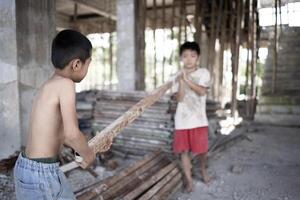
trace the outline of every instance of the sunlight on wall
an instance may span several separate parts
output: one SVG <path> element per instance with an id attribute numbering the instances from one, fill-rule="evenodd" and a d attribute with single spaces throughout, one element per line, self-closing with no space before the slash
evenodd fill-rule
<path id="1" fill-rule="evenodd" d="M 280 24 L 284 24 L 290 26 L 300 26 L 300 19 L 299 21 L 300 15 L 300 2 L 297 2 L 293 3 L 289 3 L 281 7 L 281 18 L 280 20 L 279 12 L 280 12 L 278 7 L 278 14 L 277 23 Z M 275 8 L 262 8 L 260 9 L 259 10 L 259 16 L 260 20 L 259 22 L 260 26 L 270 26 L 275 25 Z"/>

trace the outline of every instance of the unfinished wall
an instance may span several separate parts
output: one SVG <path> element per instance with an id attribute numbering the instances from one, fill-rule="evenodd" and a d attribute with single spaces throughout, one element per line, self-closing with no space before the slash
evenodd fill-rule
<path id="1" fill-rule="evenodd" d="M 262 94 L 259 100 L 259 104 L 257 107 L 257 113 L 255 117 L 256 121 L 265 122 L 280 125 L 287 125 L 300 126 L 300 73 L 299 69 L 300 63 L 299 55 L 300 51 L 300 27 L 284 27 L 283 31 L 279 38 L 279 42 L 277 67 L 273 67 L 274 59 L 273 55 L 274 49 L 274 45 L 273 41 L 269 46 L 268 51 L 268 57 L 265 66 L 262 90 Z"/>
<path id="2" fill-rule="evenodd" d="M 17 54 L 17 44 L 15 8 L 15 1 L 7 0 L 2 0 L 0 3 L 0 72 L 1 70 L 0 77 L 0 135 L 1 138 L 0 143 L 0 159 L 10 154 L 19 149 L 21 144 L 20 131 L 20 120 L 19 97 L 18 77 Z"/>
<path id="3" fill-rule="evenodd" d="M 24 0 L 20 1 L 17 1 L 16 10 L 17 8 L 17 46 L 19 78 L 20 105 L 22 140 L 22 144 L 25 145 L 26 131 L 27 130 L 33 97 L 36 91 L 45 80 L 47 80 L 53 71 L 53 68 L 51 64 L 51 43 L 55 33 L 55 1 L 47 0 L 38 1 L 38 2 L 30 0 Z"/>
<path id="4" fill-rule="evenodd" d="M 36 90 L 49 76 L 53 70 L 50 64 L 50 51 L 51 41 L 55 32 L 55 2 L 50 0 L 35 1 L 27 0 L 18 1 L 4 0 L 0 2 L 0 39 L 1 43 L 0 50 L 0 95 L 1 99 L 0 104 L 0 135 L 1 139 L 0 148 L 0 159 L 8 156 L 20 148 L 20 146 L 25 144 L 25 140 L 32 100 Z"/>

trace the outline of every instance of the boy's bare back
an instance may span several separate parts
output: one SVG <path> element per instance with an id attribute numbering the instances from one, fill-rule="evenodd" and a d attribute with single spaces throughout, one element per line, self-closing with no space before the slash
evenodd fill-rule
<path id="1" fill-rule="evenodd" d="M 72 121 L 71 123 L 77 126 L 77 123 L 75 107 L 75 88 L 74 83 L 72 80 L 55 75 L 53 75 L 39 90 L 36 95 L 33 102 L 31 115 L 30 116 L 30 120 L 27 143 L 26 148 L 26 155 L 31 158 L 37 158 L 52 157 L 57 156 L 61 147 L 64 142 L 64 134 L 63 115 L 65 115 L 64 120 Z"/>
<path id="2" fill-rule="evenodd" d="M 83 80 L 87 73 L 91 58 L 92 46 L 90 42 L 85 36 L 78 32 L 71 30 L 64 30 L 57 34 L 52 43 L 51 60 L 55 69 L 54 74 L 49 80 L 45 82 L 37 93 L 33 101 L 25 153 L 27 158 L 42 158 L 57 157 L 63 144 L 66 144 L 79 154 L 84 160 L 78 164 L 84 168 L 88 167 L 95 160 L 95 153 L 88 145 L 87 141 L 83 133 L 79 130 L 75 105 L 75 84 Z M 108 141 L 110 146 L 112 141 Z"/>

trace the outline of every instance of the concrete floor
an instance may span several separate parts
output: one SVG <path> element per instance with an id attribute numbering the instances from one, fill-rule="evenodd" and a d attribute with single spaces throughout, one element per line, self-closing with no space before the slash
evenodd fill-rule
<path id="1" fill-rule="evenodd" d="M 209 160 L 208 172 L 213 179 L 211 183 L 207 186 L 200 181 L 197 172 L 195 175 L 194 192 L 187 194 L 183 192 L 176 193 L 172 198 L 172 200 L 241 200 L 300 200 L 300 128 L 291 128 L 252 124 L 249 128 L 255 131 L 246 133 L 253 141 L 244 140 L 239 141 L 224 151 L 219 153 Z M 74 191 L 89 183 L 96 179 L 86 172 L 80 170 L 76 170 L 70 173 L 69 179 Z M 15 199 L 11 175 L 0 174 L 0 200 Z M 99 175 L 100 179 L 113 174 L 113 172 L 107 172 L 101 166 L 95 170 Z"/>
<path id="2" fill-rule="evenodd" d="M 257 131 L 246 133 L 252 140 L 251 142 L 247 140 L 242 140 L 231 147 L 220 153 L 209 161 L 209 166 L 208 171 L 214 180 L 207 186 L 197 178 L 198 174 L 195 175 L 194 191 L 190 194 L 180 192 L 174 195 L 173 200 L 223 200 L 227 199 L 238 200 L 300 200 L 300 128 L 290 128 L 252 124 L 250 128 Z"/>

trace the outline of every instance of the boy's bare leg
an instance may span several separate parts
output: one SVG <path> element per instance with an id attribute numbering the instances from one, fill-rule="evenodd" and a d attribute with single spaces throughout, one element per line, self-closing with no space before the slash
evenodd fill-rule
<path id="1" fill-rule="evenodd" d="M 199 154 L 200 164 L 200 173 L 203 179 L 203 182 L 206 183 L 210 182 L 211 178 L 207 175 L 206 170 L 206 163 L 207 153 L 202 153 L 204 154 Z"/>
<path id="2" fill-rule="evenodd" d="M 191 173 L 191 162 L 189 157 L 188 152 L 184 152 L 181 154 L 181 158 L 184 174 L 187 181 L 187 192 L 191 192 L 193 188 L 193 183 Z"/>

